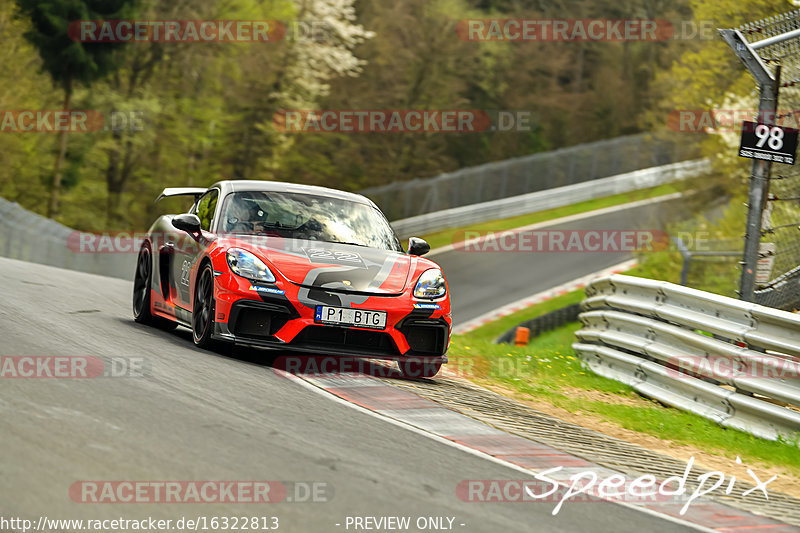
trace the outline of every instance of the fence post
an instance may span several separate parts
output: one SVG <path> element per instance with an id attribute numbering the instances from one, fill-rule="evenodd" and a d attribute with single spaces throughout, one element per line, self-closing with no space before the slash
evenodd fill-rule
<path id="1" fill-rule="evenodd" d="M 762 213 L 767 199 L 771 166 L 771 162 L 755 159 L 752 165 L 748 203 L 748 212 L 739 291 L 740 299 L 749 302 L 754 302 L 755 278 L 759 255 L 759 248 L 761 236 Z M 753 76 L 760 87 L 759 109 L 757 121 L 772 126 L 775 121 L 780 80 L 780 64 L 776 67 L 774 76 L 770 73 L 761 57 L 756 53 L 756 49 L 767 45 L 765 43 L 750 45 L 739 30 L 719 30 L 722 36 Z M 766 40 L 777 42 L 791 38 L 790 32 Z"/>
<path id="2" fill-rule="evenodd" d="M 692 255 L 685 243 L 680 237 L 673 237 L 673 241 L 681 254 L 683 259 L 680 284 L 683 286 L 688 286 L 688 276 Z"/>

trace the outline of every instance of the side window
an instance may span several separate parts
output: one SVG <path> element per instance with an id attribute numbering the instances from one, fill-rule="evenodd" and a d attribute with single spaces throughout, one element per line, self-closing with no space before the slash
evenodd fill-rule
<path id="1" fill-rule="evenodd" d="M 211 225 L 217 205 L 218 195 L 218 191 L 214 189 L 205 194 L 199 201 L 196 209 L 196 213 L 201 222 L 201 228 L 206 231 L 210 230 Z"/>

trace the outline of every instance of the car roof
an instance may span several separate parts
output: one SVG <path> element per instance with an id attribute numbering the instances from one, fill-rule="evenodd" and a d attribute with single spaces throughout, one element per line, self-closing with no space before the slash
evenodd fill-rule
<path id="1" fill-rule="evenodd" d="M 210 188 L 219 188 L 222 196 L 235 192 L 262 191 L 285 192 L 324 196 L 342 199 L 373 206 L 376 206 L 370 199 L 362 195 L 319 186 L 307 185 L 284 182 L 253 180 L 224 180 L 213 184 Z"/>

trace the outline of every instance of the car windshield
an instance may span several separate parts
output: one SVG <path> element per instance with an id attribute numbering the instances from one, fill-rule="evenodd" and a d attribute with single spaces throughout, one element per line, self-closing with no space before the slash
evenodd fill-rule
<path id="1" fill-rule="evenodd" d="M 403 252 L 400 244 L 384 216 L 373 206 L 340 198 L 310 194 L 266 191 L 235 192 L 227 196 L 219 227 L 220 232 L 265 235 L 305 240 L 344 243 Z"/>

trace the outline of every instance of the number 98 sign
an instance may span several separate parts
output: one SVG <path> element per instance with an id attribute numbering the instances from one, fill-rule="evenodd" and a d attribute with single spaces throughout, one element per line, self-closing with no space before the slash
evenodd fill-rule
<path id="1" fill-rule="evenodd" d="M 798 130 L 774 125 L 761 124 L 745 121 L 743 125 L 742 134 L 739 151 L 739 156 L 754 159 L 758 159 L 777 163 L 794 164 L 798 141 Z"/>

